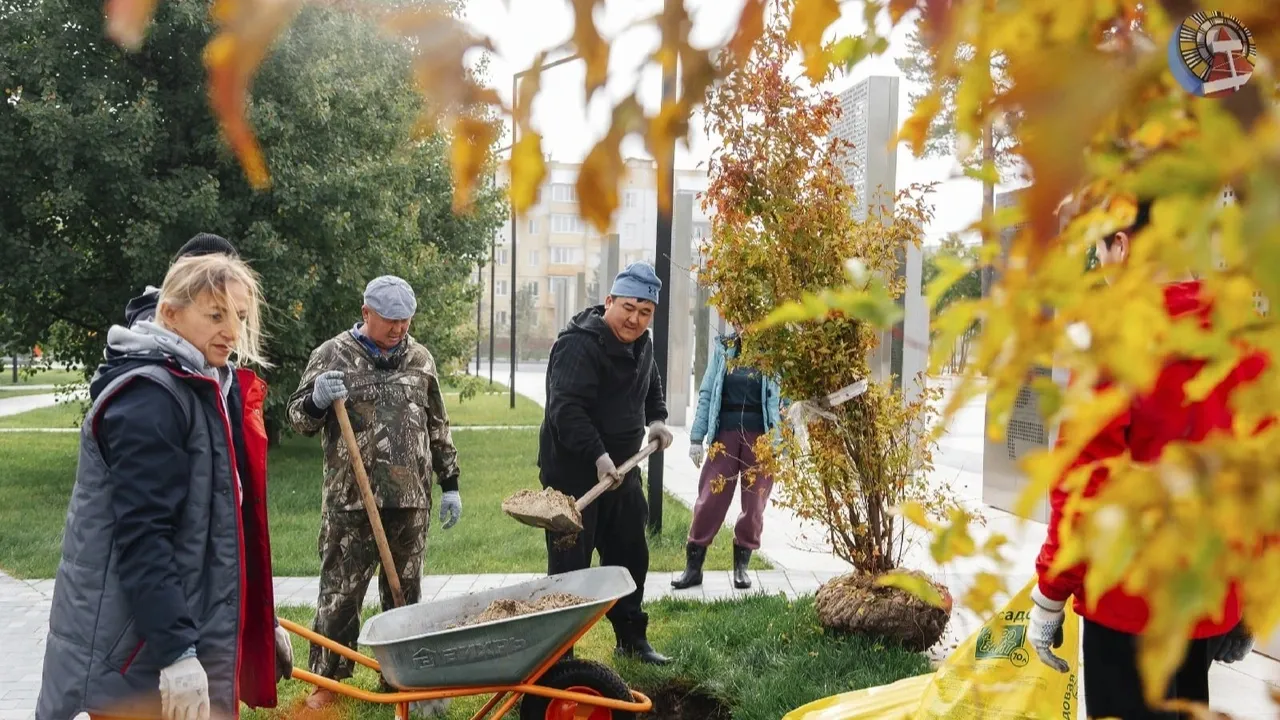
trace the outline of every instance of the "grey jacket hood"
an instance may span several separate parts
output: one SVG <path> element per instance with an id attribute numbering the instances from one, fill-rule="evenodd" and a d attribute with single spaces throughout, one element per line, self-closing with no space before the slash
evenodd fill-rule
<path id="1" fill-rule="evenodd" d="M 135 323 L 131 328 L 115 325 L 108 331 L 106 355 L 109 365 L 123 360 L 140 359 L 160 360 L 164 358 L 173 358 L 188 372 L 205 376 L 217 381 L 224 396 L 229 390 L 234 371 L 234 365 L 230 363 L 225 367 L 219 368 L 209 365 L 202 352 L 182 337 L 152 321 L 143 320 Z"/>

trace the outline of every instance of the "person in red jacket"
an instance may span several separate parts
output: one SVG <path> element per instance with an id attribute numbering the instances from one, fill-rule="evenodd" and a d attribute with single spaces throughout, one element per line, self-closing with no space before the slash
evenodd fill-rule
<path id="1" fill-rule="evenodd" d="M 1083 621 L 1082 637 L 1085 703 L 1089 716 L 1134 719 L 1176 717 L 1146 706 L 1137 659 L 1138 640 L 1148 623 L 1149 609 L 1145 599 L 1125 593 L 1119 585 L 1102 595 L 1092 611 L 1084 592 L 1085 565 L 1081 564 L 1055 574 L 1050 573 L 1060 546 L 1059 528 L 1070 491 L 1059 484 L 1051 490 L 1048 533 L 1036 562 L 1038 582 L 1032 594 L 1034 605 L 1027 631 L 1041 661 L 1065 674 L 1068 663 L 1054 654 L 1053 648 L 1061 645 L 1066 602 L 1074 597 L 1074 609 Z M 1198 441 L 1215 431 L 1231 431 L 1230 398 L 1235 389 L 1260 375 L 1265 366 L 1264 355 L 1249 353 L 1204 400 L 1188 402 L 1184 387 L 1206 363 L 1202 360 L 1189 358 L 1168 359 L 1151 391 L 1136 399 L 1086 444 L 1072 469 L 1127 454 L 1136 462 L 1154 462 L 1168 443 L 1178 440 Z M 1209 704 L 1208 674 L 1212 661 L 1233 662 L 1246 658 L 1254 642 L 1242 621 L 1239 589 L 1233 583 L 1216 618 L 1205 618 L 1194 627 L 1185 658 L 1167 688 L 1165 698 Z M 1210 321 L 1211 304 L 1198 280 L 1189 279 L 1168 283 L 1164 288 L 1164 304 L 1171 318 L 1194 317 L 1205 327 Z M 1133 225 L 1098 242 L 1097 255 L 1104 266 L 1126 262 L 1135 236 L 1149 223 L 1150 201 L 1141 202 Z M 1083 493 L 1087 497 L 1096 495 L 1109 477 L 1105 467 L 1094 468 Z"/>

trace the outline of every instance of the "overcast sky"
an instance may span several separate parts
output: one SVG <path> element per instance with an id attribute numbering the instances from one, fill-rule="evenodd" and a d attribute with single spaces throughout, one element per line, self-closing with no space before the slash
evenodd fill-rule
<path id="1" fill-rule="evenodd" d="M 612 41 L 607 98 L 601 91 L 588 107 L 584 99 L 584 65 L 574 61 L 545 72 L 541 92 L 533 107 L 532 124 L 542 133 L 544 151 L 561 161 L 579 162 L 607 129 L 611 105 L 636 89 L 646 109 L 658 108 L 662 84 L 657 66 L 638 71 L 658 43 L 658 32 L 654 26 L 628 27 L 636 21 L 661 12 L 662 0 L 607 0 L 595 19 L 603 35 Z M 492 59 L 490 77 L 503 98 L 510 98 L 512 73 L 529 67 L 538 51 L 557 47 L 571 38 L 573 19 L 570 0 L 468 0 L 467 21 L 494 41 L 498 54 Z M 936 219 L 926 232 L 931 242 L 952 231 L 959 231 L 981 215 L 981 183 L 953 175 L 958 172 L 953 159 L 915 159 L 906 146 L 900 146 L 898 157 L 898 188 L 917 182 L 942 182 L 932 197 Z M 744 0 L 687 0 L 694 22 L 692 43 L 699 48 L 721 43 L 732 34 Z M 828 89 L 837 93 L 871 75 L 901 76 L 893 60 L 904 53 L 905 26 L 893 34 L 887 55 L 862 61 L 852 72 L 829 81 Z M 677 167 L 694 168 L 709 157 L 713 146 L 696 118 L 689 147 L 677 144 Z M 831 35 L 863 32 L 861 2 L 844 2 L 842 17 L 830 31 Z M 910 114 L 907 82 L 903 79 L 898 122 L 904 121 Z M 624 147 L 624 155 L 647 156 L 639 139 L 633 138 Z M 880 20 L 887 26 L 887 15 Z"/>

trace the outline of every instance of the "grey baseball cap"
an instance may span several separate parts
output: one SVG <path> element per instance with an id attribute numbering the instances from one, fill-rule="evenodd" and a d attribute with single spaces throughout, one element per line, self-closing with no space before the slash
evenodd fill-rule
<path id="1" fill-rule="evenodd" d="M 372 279 L 366 287 L 364 294 L 364 303 L 381 317 L 390 320 L 404 320 L 413 316 L 416 311 L 416 296 L 410 285 L 403 279 L 389 274 Z"/>

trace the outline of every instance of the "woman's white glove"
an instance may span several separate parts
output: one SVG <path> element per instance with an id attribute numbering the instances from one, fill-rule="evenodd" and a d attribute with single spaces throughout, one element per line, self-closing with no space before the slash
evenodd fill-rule
<path id="1" fill-rule="evenodd" d="M 159 686 L 160 691 L 163 717 L 167 720 L 210 720 L 210 705 L 206 672 L 196 657 L 190 656 L 179 660 L 161 670 Z"/>
<path id="2" fill-rule="evenodd" d="M 1070 671 L 1068 662 L 1054 654 L 1053 649 L 1061 647 L 1063 643 L 1063 626 L 1065 619 L 1065 602 L 1050 600 L 1037 587 L 1032 590 L 1031 597 L 1034 605 L 1030 613 L 1028 625 L 1028 633 L 1031 644 L 1044 664 L 1064 674 Z"/>
<path id="3" fill-rule="evenodd" d="M 691 443 L 689 451 L 689 456 L 695 466 L 700 468 L 701 467 L 705 457 L 705 447 L 700 443 Z"/>

